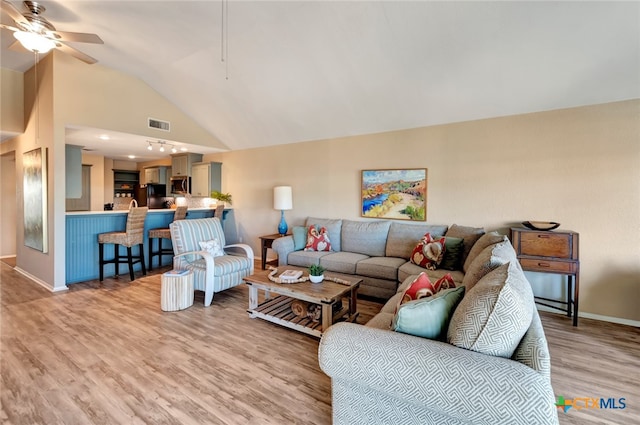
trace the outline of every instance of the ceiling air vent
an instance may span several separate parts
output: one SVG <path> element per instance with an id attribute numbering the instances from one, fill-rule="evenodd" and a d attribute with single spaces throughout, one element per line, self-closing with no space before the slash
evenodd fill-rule
<path id="1" fill-rule="evenodd" d="M 157 119 L 152 118 L 148 118 L 148 124 L 149 128 L 152 128 L 160 130 L 169 132 L 170 130 L 170 122 L 166 121 L 162 121 Z"/>

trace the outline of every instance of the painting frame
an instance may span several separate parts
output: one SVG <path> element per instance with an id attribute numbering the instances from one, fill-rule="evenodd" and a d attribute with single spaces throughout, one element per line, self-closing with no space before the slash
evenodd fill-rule
<path id="1" fill-rule="evenodd" d="M 427 194 L 428 168 L 401 168 L 399 169 L 373 169 L 361 171 L 361 216 L 366 218 L 389 219 L 412 221 L 427 221 Z"/>
<path id="2" fill-rule="evenodd" d="M 24 245 L 44 253 L 48 253 L 48 221 L 47 210 L 48 206 L 47 197 L 47 147 L 41 147 L 23 153 L 23 187 Z"/>

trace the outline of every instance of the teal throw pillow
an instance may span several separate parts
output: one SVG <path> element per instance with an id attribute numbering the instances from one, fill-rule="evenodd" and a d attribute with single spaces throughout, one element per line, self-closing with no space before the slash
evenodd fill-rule
<path id="1" fill-rule="evenodd" d="M 292 228 L 292 232 L 294 243 L 294 250 L 298 251 L 304 248 L 306 244 L 307 228 L 302 226 L 296 226 Z"/>
<path id="2" fill-rule="evenodd" d="M 445 253 L 443 259 L 438 268 L 450 270 L 461 270 L 461 263 L 462 255 L 464 251 L 464 239 L 460 238 L 452 237 L 445 237 Z"/>
<path id="3" fill-rule="evenodd" d="M 440 291 L 436 295 L 402 304 L 394 318 L 392 327 L 395 331 L 421 337 L 442 341 L 446 341 L 448 326 L 454 311 L 457 306 L 464 297 L 465 287 L 461 287 Z"/>

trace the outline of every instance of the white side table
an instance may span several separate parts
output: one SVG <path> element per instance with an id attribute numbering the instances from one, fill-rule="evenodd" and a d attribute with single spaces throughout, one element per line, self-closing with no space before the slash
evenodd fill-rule
<path id="1" fill-rule="evenodd" d="M 193 272 L 190 271 L 183 275 L 171 275 L 170 272 L 163 274 L 161 280 L 161 309 L 164 311 L 176 311 L 185 309 L 193 305 L 194 297 Z"/>

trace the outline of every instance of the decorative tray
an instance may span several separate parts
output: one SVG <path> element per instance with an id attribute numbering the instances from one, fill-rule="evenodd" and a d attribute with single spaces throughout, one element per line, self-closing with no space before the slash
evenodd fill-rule
<path id="1" fill-rule="evenodd" d="M 549 231 L 558 228 L 561 224 L 556 222 L 536 221 L 525 221 L 521 223 L 526 227 L 533 230 Z"/>

